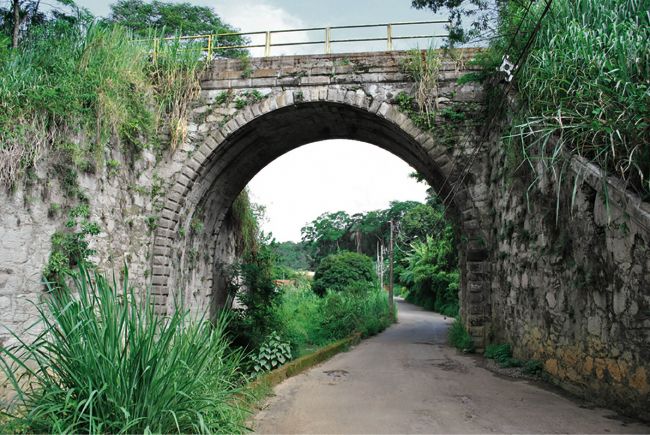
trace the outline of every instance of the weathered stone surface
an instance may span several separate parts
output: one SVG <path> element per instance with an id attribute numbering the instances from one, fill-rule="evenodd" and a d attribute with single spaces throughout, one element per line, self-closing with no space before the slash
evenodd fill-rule
<path id="1" fill-rule="evenodd" d="M 472 121 L 476 110 L 481 110 L 483 88 L 475 84 L 457 85 L 455 80 L 465 72 L 454 62 L 443 62 L 436 101 L 443 107 L 462 109 L 469 121 L 450 126 L 454 134 L 445 134 L 443 129 L 421 130 L 399 110 L 394 98 L 401 92 L 413 92 L 413 82 L 398 68 L 405 53 L 363 53 L 341 56 L 305 56 L 252 59 L 250 76 L 243 77 L 243 64 L 237 60 L 216 60 L 203 78 L 201 91 L 188 126 L 188 139 L 176 151 L 158 158 L 147 152 L 133 166 L 115 147 L 110 158 L 120 161 L 120 176 L 109 176 L 107 172 L 81 177 L 80 183 L 89 197 L 93 218 L 102 226 L 102 233 L 91 241 L 99 267 L 118 273 L 124 262 L 130 266 L 130 277 L 142 288 L 151 284 L 157 311 L 164 315 L 181 299 L 198 314 L 225 304 L 226 265 L 234 260 L 238 250 L 235 224 L 229 210 L 234 198 L 259 170 L 283 153 L 309 142 L 341 137 L 373 143 L 397 155 L 418 170 L 447 201 L 449 217 L 459 225 L 462 317 L 480 348 L 487 337 L 512 343 L 517 357 L 538 359 L 556 382 L 575 393 L 611 398 L 610 403 L 649 418 L 650 304 L 650 205 L 630 196 L 618 183 L 609 179 L 610 209 L 602 201 L 603 172 L 572 158 L 570 174 L 558 184 L 557 178 L 542 175 L 536 190 L 529 191 L 526 182 L 504 176 L 504 147 L 498 141 L 483 139 Z M 40 172 L 35 188 L 0 193 L 0 308 L 3 312 L 0 343 L 8 341 L 7 326 L 19 332 L 34 320 L 34 305 L 42 295 L 41 271 L 49 256 L 51 234 L 64 226 L 65 216 L 47 216 L 50 203 L 66 203 L 56 178 Z M 558 190 L 562 192 L 557 223 L 554 216 Z M 575 196 L 571 199 L 576 174 L 581 174 Z M 217 104 L 226 91 L 228 101 Z M 437 116 L 439 123 L 451 122 Z"/>

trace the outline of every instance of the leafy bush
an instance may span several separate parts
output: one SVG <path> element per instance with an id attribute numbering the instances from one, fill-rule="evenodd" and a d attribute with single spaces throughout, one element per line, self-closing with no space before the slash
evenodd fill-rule
<path id="1" fill-rule="evenodd" d="M 260 347 L 257 353 L 251 356 L 251 359 L 253 363 L 253 369 L 257 374 L 276 368 L 292 359 L 292 355 L 289 343 L 282 340 L 274 330 L 266 339 Z"/>
<path id="2" fill-rule="evenodd" d="M 120 285 L 97 274 L 91 274 L 83 268 L 70 276 L 75 287 L 64 286 L 46 298 L 44 305 L 38 307 L 42 331 L 31 344 L 21 341 L 16 345 L 0 349 L 0 364 L 17 392 L 15 407 L 11 410 L 12 417 L 1 432 L 22 431 L 40 433 L 56 433 L 231 432 L 240 431 L 244 413 L 233 396 L 239 392 L 241 354 L 231 351 L 224 334 L 227 318 L 221 317 L 214 323 L 191 320 L 188 311 L 179 309 L 165 319 L 157 315 L 149 298 L 129 287 L 128 275 Z"/>
<path id="3" fill-rule="evenodd" d="M 474 344 L 472 339 L 462 322 L 461 318 L 456 318 L 452 324 L 448 332 L 448 339 L 450 344 L 460 350 L 464 352 L 474 352 Z"/>
<path id="4" fill-rule="evenodd" d="M 51 239 L 52 245 L 52 251 L 43 272 L 44 279 L 54 288 L 61 286 L 66 275 L 72 272 L 74 268 L 80 265 L 89 266 L 88 257 L 94 254 L 94 250 L 90 249 L 90 244 L 87 237 L 99 234 L 100 229 L 98 224 L 89 220 L 90 216 L 90 210 L 88 204 L 81 204 L 71 209 L 68 214 L 68 218 L 65 231 L 58 231 L 53 234 Z"/>
<path id="5" fill-rule="evenodd" d="M 380 332 L 393 322 L 389 312 L 388 301 L 386 293 L 374 287 L 367 287 L 364 293 L 328 292 L 322 297 L 317 296 L 308 286 L 294 289 L 288 289 L 282 294 L 274 308 L 274 316 L 279 327 L 281 336 L 289 340 L 296 356 L 313 347 L 325 345 L 333 341 L 344 338 L 355 332 L 359 332 L 363 336 L 373 335 Z"/>
<path id="6" fill-rule="evenodd" d="M 537 376 L 541 374 L 543 370 L 543 364 L 541 361 L 537 360 L 528 360 L 530 361 L 526 361 L 523 365 L 523 369 L 524 373 L 529 374 L 527 375 Z"/>
<path id="7" fill-rule="evenodd" d="M 458 300 L 459 275 L 454 263 L 449 257 L 454 255 L 451 236 L 451 227 L 446 228 L 447 234 L 439 239 L 428 236 L 424 242 L 419 240 L 412 243 L 410 252 L 406 259 L 407 263 L 400 275 L 400 281 L 408 287 L 409 292 L 405 300 L 452 317 L 457 316 L 459 307 Z"/>
<path id="8" fill-rule="evenodd" d="M 518 359 L 512 357 L 512 349 L 510 345 L 505 343 L 503 344 L 492 344 L 487 346 L 485 352 L 485 357 L 488 358 L 493 359 L 498 362 L 501 367 L 521 367 L 524 363 Z"/>
<path id="9" fill-rule="evenodd" d="M 312 288 L 315 293 L 322 296 L 328 291 L 339 292 L 344 290 L 349 286 L 356 283 L 362 283 L 362 285 L 373 286 L 377 281 L 376 274 L 371 259 L 365 255 L 352 252 L 341 252 L 343 253 L 333 254 L 324 258 L 316 269 Z"/>

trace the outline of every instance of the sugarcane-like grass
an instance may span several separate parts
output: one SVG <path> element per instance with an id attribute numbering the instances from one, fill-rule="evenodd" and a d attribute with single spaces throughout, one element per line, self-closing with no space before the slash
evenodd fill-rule
<path id="1" fill-rule="evenodd" d="M 176 432 L 180 433 L 241 432 L 246 413 L 236 395 L 240 393 L 242 377 L 239 369 L 242 355 L 231 350 L 225 336 L 226 318 L 222 316 L 214 322 L 192 319 L 188 311 L 179 309 L 165 318 L 156 314 L 148 296 L 129 287 L 128 276 L 120 283 L 84 269 L 70 277 L 71 286 L 51 292 L 44 303 L 38 307 L 40 320 L 34 327 L 42 330 L 33 342 L 22 341 L 16 336 L 18 344 L 1 350 L 2 367 L 18 393 L 2 432 L 69 433 L 111 433 Z"/>

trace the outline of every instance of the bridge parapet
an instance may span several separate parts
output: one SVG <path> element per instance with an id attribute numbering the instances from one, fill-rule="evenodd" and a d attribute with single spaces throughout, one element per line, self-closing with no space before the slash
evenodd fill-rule
<path id="1" fill-rule="evenodd" d="M 278 87 L 293 87 L 335 85 L 359 85 L 373 83 L 413 83 L 413 79 L 403 71 L 403 64 L 414 52 L 396 51 L 388 52 L 370 52 L 346 54 L 289 56 L 242 59 L 215 59 L 202 79 L 201 86 L 203 90 Z M 451 57 L 443 50 L 438 50 L 442 59 L 438 81 L 442 83 L 456 81 L 462 74 L 477 68 L 467 63 L 481 49 L 463 49 Z"/>

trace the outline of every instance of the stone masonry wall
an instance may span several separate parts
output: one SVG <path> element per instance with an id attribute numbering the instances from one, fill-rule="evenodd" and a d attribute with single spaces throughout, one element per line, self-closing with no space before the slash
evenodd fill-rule
<path id="1" fill-rule="evenodd" d="M 455 83 L 464 71 L 463 59 L 445 62 L 441 70 L 439 105 L 466 111 L 467 121 L 432 133 L 420 131 L 395 105 L 395 97 L 400 91 L 412 92 L 413 85 L 401 71 L 397 54 L 368 54 L 257 59 L 246 67 L 241 61 L 219 61 L 205 75 L 200 98 L 196 103 L 187 141 L 172 153 L 156 156 L 147 150 L 133 162 L 113 146 L 104 157 L 118 162 L 117 168 L 100 167 L 95 174 L 79 174 L 79 185 L 89 200 L 91 218 L 103 231 L 90 241 L 97 254 L 92 258 L 103 270 L 118 273 L 128 263 L 133 284 L 153 287 L 157 305 L 164 313 L 180 299 L 198 314 L 225 302 L 225 278 L 221 266 L 233 259 L 236 252 L 236 227 L 228 210 L 233 199 L 257 171 L 277 156 L 307 142 L 336 136 L 373 142 L 395 153 L 425 174 L 443 193 L 460 174 L 453 171 L 471 156 L 479 139 L 472 136 L 483 90 L 477 85 Z M 580 159 L 573 158 L 561 181 L 547 174 L 529 192 L 530 173 L 508 174 L 503 143 L 489 141 L 471 166 L 463 187 L 453 196 L 458 205 L 452 217 L 461 224 L 462 310 L 477 340 L 505 341 L 513 344 L 516 357 L 542 360 L 550 380 L 575 393 L 599 399 L 609 405 L 650 420 L 650 205 L 625 192 L 623 187 Z M 51 250 L 51 235 L 65 226 L 67 206 L 75 205 L 65 194 L 46 157 L 27 182 L 12 192 L 0 192 L 0 346 L 11 342 L 7 327 L 21 334 L 35 318 L 34 306 L 44 295 L 40 276 Z M 454 136 L 462 133 L 470 140 L 460 143 Z"/>
<path id="2" fill-rule="evenodd" d="M 0 343 L 4 344 L 10 340 L 9 329 L 21 334 L 36 318 L 35 304 L 45 295 L 42 273 L 51 252 L 51 238 L 54 233 L 64 229 L 68 210 L 78 203 L 77 199 L 65 195 L 56 172 L 50 164 L 52 159 L 45 156 L 28 183 L 21 183 L 14 192 L 0 191 L 0 307 L 2 311 L 0 326 Z M 146 151 L 132 164 L 117 151 L 110 151 L 106 157 L 119 163 L 119 168 L 102 167 L 96 174 L 79 174 L 78 179 L 79 190 L 87 196 L 91 214 L 90 220 L 99 224 L 102 233 L 89 238 L 90 248 L 97 252 L 90 259 L 103 270 L 119 274 L 123 264 L 129 265 L 130 278 L 135 285 L 146 285 L 146 279 L 149 275 L 150 243 L 153 222 L 148 218 L 156 213 L 152 193 L 156 180 L 154 168 L 156 160 L 152 153 Z"/>
<path id="3" fill-rule="evenodd" d="M 507 176 L 505 159 L 502 146 L 492 150 L 493 157 L 491 190 L 494 210 L 494 239 L 490 341 L 512 343 L 515 357 L 541 360 L 550 380 L 568 391 L 630 414 L 650 418 L 650 206 L 626 191 L 619 181 L 606 178 L 602 171 L 574 156 L 562 179 L 555 179 L 539 165 L 538 172 L 544 174 L 538 185 L 526 194 L 533 176 L 521 170 L 513 177 Z"/>

